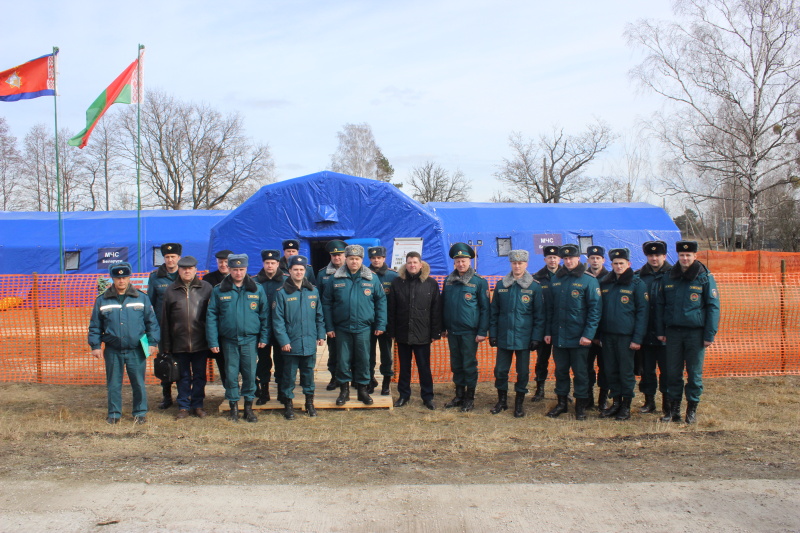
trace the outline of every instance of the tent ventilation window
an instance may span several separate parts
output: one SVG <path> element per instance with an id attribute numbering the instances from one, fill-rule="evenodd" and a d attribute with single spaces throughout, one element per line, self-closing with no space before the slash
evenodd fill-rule
<path id="1" fill-rule="evenodd" d="M 160 246 L 154 246 L 153 249 L 153 263 L 154 267 L 157 267 L 164 263 L 163 255 L 162 255 L 161 251 Z"/>
<path id="2" fill-rule="evenodd" d="M 65 271 L 72 271 L 80 269 L 80 251 L 64 251 L 64 265 Z"/>
<path id="3" fill-rule="evenodd" d="M 578 241 L 579 247 L 581 254 L 585 255 L 589 247 L 593 245 L 593 236 L 579 236 Z"/>
<path id="4" fill-rule="evenodd" d="M 498 257 L 507 257 L 512 249 L 512 242 L 511 237 L 499 237 L 496 239 L 497 243 L 497 253 Z"/>

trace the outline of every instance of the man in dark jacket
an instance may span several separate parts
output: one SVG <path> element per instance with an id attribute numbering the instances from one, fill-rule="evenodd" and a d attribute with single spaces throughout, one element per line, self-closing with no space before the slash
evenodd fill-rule
<path id="1" fill-rule="evenodd" d="M 179 410 L 176 416 L 178 420 L 186 418 L 191 414 L 200 418 L 207 416 L 204 407 L 207 362 L 209 352 L 206 337 L 206 319 L 208 304 L 213 289 L 210 284 L 197 278 L 197 260 L 191 256 L 184 256 L 178 262 L 178 279 L 169 286 L 164 296 L 161 322 L 161 352 L 172 354 L 177 359 L 179 371 L 178 391 L 177 402 Z"/>
<path id="2" fill-rule="evenodd" d="M 131 268 L 130 263 L 118 263 L 109 267 L 109 272 L 114 284 L 95 299 L 88 331 L 88 340 L 93 358 L 105 360 L 107 383 L 108 424 L 116 424 L 120 422 L 122 406 L 122 379 L 126 368 L 133 392 L 133 408 L 134 424 L 146 423 L 147 404 L 145 384 L 145 372 L 147 355 L 156 355 L 160 329 L 148 297 L 130 284 Z"/>
<path id="3" fill-rule="evenodd" d="M 684 394 L 684 366 L 688 377 L 685 388 L 687 403 L 685 422 L 690 424 L 695 422 L 697 409 L 703 389 L 702 378 L 705 349 L 714 342 L 720 318 L 720 304 L 718 291 L 715 280 L 705 265 L 696 260 L 698 246 L 696 241 L 677 241 L 676 246 L 680 262 L 669 271 L 669 276 L 663 279 L 658 294 L 656 328 L 659 340 L 666 343 L 667 387 L 670 415 L 660 420 L 680 422 L 680 403 Z"/>
<path id="4" fill-rule="evenodd" d="M 284 399 L 281 384 L 283 365 L 281 348 L 273 334 L 266 346 L 257 350 L 258 358 L 256 373 L 256 393 L 258 397 L 255 405 L 263 405 L 270 400 L 269 386 L 273 364 L 275 370 L 274 374 L 278 393 L 278 401 L 282 403 Z M 255 277 L 255 281 L 261 285 L 266 295 L 269 308 L 272 309 L 278 292 L 288 278 L 279 267 L 279 263 L 281 256 L 279 250 L 269 249 L 261 251 L 262 268 Z"/>
<path id="5" fill-rule="evenodd" d="M 164 263 L 149 275 L 147 293 L 148 298 L 149 298 L 157 320 L 161 320 L 164 295 L 168 287 L 178 278 L 178 262 L 181 256 L 182 250 L 182 245 L 178 243 L 165 243 L 160 247 Z M 172 382 L 162 381 L 162 401 L 157 405 L 158 409 L 165 410 L 173 405 L 172 392 Z"/>
<path id="6" fill-rule="evenodd" d="M 560 265 L 561 259 L 558 253 L 558 246 L 544 246 L 542 250 L 544 256 L 545 266 L 535 273 L 533 277 L 541 286 L 545 302 L 549 294 L 548 290 L 550 283 L 555 277 Z M 550 358 L 552 351 L 552 345 L 543 341 L 537 347 L 537 356 L 535 370 L 536 389 L 532 397 L 531 401 L 536 402 L 543 400 L 545 396 L 545 383 L 548 377 L 548 370 Z M 545 315 L 547 307 L 545 304 Z"/>
<path id="7" fill-rule="evenodd" d="M 394 405 L 399 408 L 407 404 L 411 395 L 412 354 L 416 361 L 420 383 L 421 398 L 425 407 L 431 410 L 435 410 L 433 383 L 430 364 L 430 347 L 432 342 L 440 338 L 441 328 L 441 315 L 438 284 L 430 275 L 430 265 L 421 260 L 421 255 L 415 251 L 407 253 L 405 265 L 400 268 L 397 276 L 392 282 L 388 297 L 389 334 L 396 339 L 400 364 L 398 386 L 399 397 Z"/>
<path id="8" fill-rule="evenodd" d="M 371 334 L 370 343 L 370 384 L 367 392 L 372 393 L 377 385 L 375 378 L 375 367 L 378 356 L 377 352 L 380 351 L 380 372 L 383 377 L 381 391 L 381 395 L 390 395 L 390 384 L 393 371 L 392 337 L 388 335 L 375 336 Z M 371 263 L 369 268 L 377 275 L 388 300 L 392 283 L 398 276 L 397 272 L 389 268 L 386 262 L 386 247 L 378 246 L 368 248 L 368 255 Z"/>
<path id="9" fill-rule="evenodd" d="M 587 361 L 588 388 L 588 400 L 586 405 L 586 409 L 590 409 L 595 408 L 593 387 L 597 383 L 600 388 L 597 405 L 598 408 L 601 412 L 607 408 L 607 401 L 609 388 L 604 369 L 603 350 L 598 339 L 593 339 L 593 342 L 589 349 Z M 608 270 L 604 267 L 605 255 L 605 248 L 601 246 L 589 246 L 587 249 L 587 266 L 586 273 L 594 277 L 599 281 L 609 274 Z M 595 368 L 595 361 L 597 365 Z"/>
<path id="10" fill-rule="evenodd" d="M 347 245 L 344 241 L 338 240 L 332 240 L 327 243 L 326 249 L 330 256 L 330 263 L 325 267 L 320 269 L 316 277 L 320 298 L 323 298 L 325 288 L 330 278 L 332 278 L 336 271 L 344 265 L 345 259 L 344 253 Z M 330 391 L 335 390 L 338 386 L 338 382 L 336 378 L 336 369 L 338 361 L 338 355 L 335 338 L 328 337 L 326 342 L 328 351 L 327 369 L 330 372 L 331 378 L 325 389 Z"/>
<path id="11" fill-rule="evenodd" d="M 203 280 L 210 284 L 212 288 L 219 284 L 229 273 L 227 259 L 229 255 L 233 253 L 231 250 L 220 250 L 215 255 L 217 270 L 210 272 L 203 276 Z M 226 376 L 224 352 L 221 349 L 220 352 L 215 354 L 209 351 L 209 357 L 216 360 L 220 380 L 224 385 Z"/>
<path id="12" fill-rule="evenodd" d="M 280 260 L 279 267 L 283 272 L 285 276 L 289 276 L 288 258 L 299 254 L 300 242 L 295 239 L 288 239 L 281 242 L 284 254 Z M 312 266 L 308 265 L 305 276 L 313 286 L 317 284 Z"/>

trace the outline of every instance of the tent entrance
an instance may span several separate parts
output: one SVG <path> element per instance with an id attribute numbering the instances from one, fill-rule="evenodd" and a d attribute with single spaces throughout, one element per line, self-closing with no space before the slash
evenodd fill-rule
<path id="1" fill-rule="evenodd" d="M 327 251 L 326 246 L 332 240 L 343 240 L 348 237 L 331 237 L 318 240 L 309 240 L 310 252 L 311 257 L 309 258 L 316 274 L 320 269 L 326 267 L 330 261 L 330 255 Z"/>

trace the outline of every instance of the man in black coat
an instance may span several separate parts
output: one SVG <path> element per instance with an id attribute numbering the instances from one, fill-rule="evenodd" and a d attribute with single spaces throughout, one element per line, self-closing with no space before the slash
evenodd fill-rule
<path id="1" fill-rule="evenodd" d="M 420 381 L 421 395 L 424 406 L 431 410 L 435 409 L 433 401 L 434 393 L 430 362 L 430 345 L 441 336 L 441 315 L 438 283 L 430 277 L 430 266 L 422 260 L 419 252 L 412 251 L 407 254 L 405 264 L 399 270 L 397 278 L 392 281 L 388 306 L 388 334 L 396 339 L 400 364 L 398 384 L 399 398 L 394 405 L 400 407 L 407 404 L 411 395 L 410 381 L 411 377 L 412 353 L 416 361 Z"/>

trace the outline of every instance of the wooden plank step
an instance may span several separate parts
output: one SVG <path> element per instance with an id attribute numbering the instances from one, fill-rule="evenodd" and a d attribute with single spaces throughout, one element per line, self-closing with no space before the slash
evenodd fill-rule
<path id="1" fill-rule="evenodd" d="M 384 409 L 393 410 L 393 401 L 392 396 L 381 396 L 378 389 L 371 396 L 374 402 L 372 405 L 366 405 L 356 399 L 357 395 L 355 390 L 351 387 L 350 395 L 351 400 L 342 406 L 337 406 L 335 402 L 339 394 L 339 388 L 332 391 L 326 391 L 327 381 L 322 382 L 316 381 L 315 386 L 315 394 L 314 405 L 316 409 Z M 277 383 L 269 382 L 271 400 L 263 405 L 253 404 L 253 411 L 284 409 L 283 405 L 277 401 Z M 303 411 L 305 400 L 301 387 L 297 385 L 294 390 L 294 406 L 296 411 Z M 230 411 L 229 402 L 223 399 L 218 409 L 219 413 Z M 244 400 L 240 399 L 238 403 L 240 411 L 244 408 Z"/>

